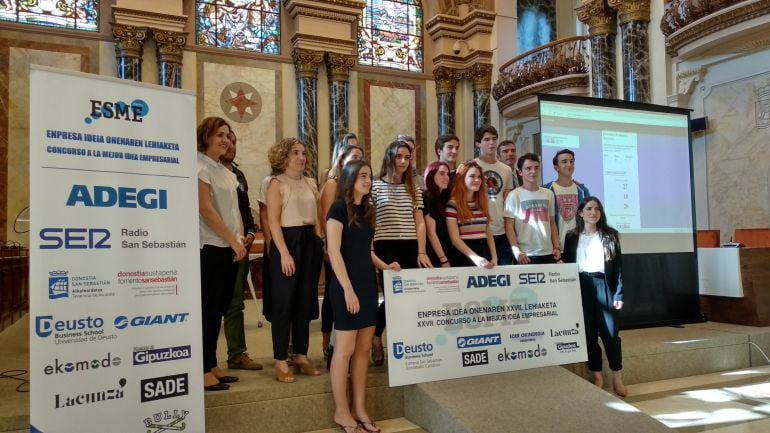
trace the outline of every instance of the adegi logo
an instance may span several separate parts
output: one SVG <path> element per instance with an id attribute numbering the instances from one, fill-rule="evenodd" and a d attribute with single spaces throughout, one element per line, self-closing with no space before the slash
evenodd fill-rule
<path id="1" fill-rule="evenodd" d="M 129 104 L 122 101 L 106 101 L 91 99 L 91 110 L 89 116 L 85 118 L 84 122 L 89 125 L 96 120 L 103 118 L 108 119 L 123 120 L 142 123 L 144 117 L 149 113 L 149 107 L 147 103 L 140 99 L 136 99 Z"/>
<path id="2" fill-rule="evenodd" d="M 168 205 L 167 190 L 150 188 L 142 189 L 131 187 L 92 186 L 92 190 L 88 185 L 79 185 L 77 184 L 72 186 L 69 196 L 66 202 L 66 206 L 71 207 L 81 206 L 88 207 L 107 207 L 130 208 L 157 209 L 167 209 Z"/>
<path id="3" fill-rule="evenodd" d="M 469 336 L 457 337 L 457 348 L 461 349 L 466 348 L 478 347 L 492 345 L 497 345 L 501 344 L 501 336 L 498 332 L 497 334 L 489 334 L 483 335 Z"/>
<path id="4" fill-rule="evenodd" d="M 50 300 L 70 297 L 69 296 L 69 279 L 67 271 L 49 271 L 48 290 L 48 296 Z"/>
<path id="5" fill-rule="evenodd" d="M 134 317 L 129 320 L 126 316 L 119 316 L 114 319 L 114 326 L 118 329 L 122 330 L 129 326 L 133 327 L 150 326 L 164 324 L 169 324 L 182 323 L 186 321 L 189 313 L 178 313 L 174 314 L 163 314 L 143 316 L 138 316 Z"/>
<path id="6" fill-rule="evenodd" d="M 145 379 L 141 380 L 140 390 L 141 394 L 141 402 L 145 402 L 181 396 L 188 394 L 188 373 Z"/>
<path id="7" fill-rule="evenodd" d="M 462 355 L 462 366 L 465 367 L 484 365 L 488 364 L 488 350 L 481 350 L 477 351 L 463 352 Z"/>
<path id="8" fill-rule="evenodd" d="M 53 364 L 46 365 L 43 369 L 44 375 L 54 375 L 93 370 L 107 368 L 120 365 L 122 361 L 118 356 L 113 357 L 109 351 L 104 358 L 99 357 L 91 359 L 76 361 L 62 361 L 57 358 L 56 357 Z"/>
<path id="9" fill-rule="evenodd" d="M 56 409 L 68 407 L 72 407 L 87 404 L 91 404 L 103 401 L 121 399 L 124 397 L 124 388 L 127 382 L 125 378 L 121 378 L 118 383 L 119 387 L 117 388 L 94 392 L 77 394 L 68 396 L 60 394 L 55 394 L 55 407 Z"/>
<path id="10" fill-rule="evenodd" d="M 185 419 L 189 413 L 189 411 L 184 409 L 173 409 L 154 413 L 143 420 L 144 426 L 147 430 L 148 433 L 159 433 L 169 431 L 184 431 L 186 427 Z"/>
<path id="11" fill-rule="evenodd" d="M 398 294 L 403 293 L 403 282 L 401 277 L 393 277 L 392 280 L 392 284 L 393 292 L 394 294 Z"/>
<path id="12" fill-rule="evenodd" d="M 510 287 L 511 283 L 510 274 L 501 274 L 499 275 L 486 275 L 468 276 L 467 288 L 476 288 L 499 287 Z"/>
<path id="13" fill-rule="evenodd" d="M 99 330 L 104 326 L 104 321 L 100 318 L 93 318 L 89 316 L 85 318 L 66 320 L 54 320 L 53 316 L 48 315 L 44 316 L 37 316 L 35 320 L 35 331 L 37 336 L 41 338 L 46 338 L 54 332 Z"/>
<path id="14" fill-rule="evenodd" d="M 133 355 L 133 365 L 141 365 L 183 359 L 191 358 L 191 348 L 188 344 L 187 346 L 182 346 L 154 349 L 148 349 L 134 350 Z"/>
<path id="15" fill-rule="evenodd" d="M 401 359 L 405 357 L 409 358 L 409 355 L 423 355 L 421 354 L 431 355 L 434 347 L 431 343 L 423 343 L 412 345 L 406 345 L 402 342 L 393 342 L 393 354 L 396 359 Z"/>

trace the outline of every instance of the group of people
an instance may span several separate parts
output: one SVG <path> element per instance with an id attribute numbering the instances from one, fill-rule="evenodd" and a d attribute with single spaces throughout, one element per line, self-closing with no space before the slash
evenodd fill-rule
<path id="1" fill-rule="evenodd" d="M 573 180 L 575 153 L 565 148 L 552 161 L 559 178 L 540 187 L 540 158 L 531 152 L 517 158 L 513 141 L 499 142 L 494 126 L 477 129 L 473 141 L 479 157 L 457 164 L 461 141 L 454 135 L 441 135 L 435 142 L 436 161 L 428 164 L 422 176 L 416 168 L 414 137 L 399 136 L 387 146 L 377 175 L 353 134 L 347 134 L 334 146 L 331 169 L 321 175 L 320 191 L 315 179 L 304 176 L 310 163 L 304 143 L 291 137 L 271 146 L 268 156 L 272 172 L 260 185 L 260 224 L 265 237 L 264 312 L 271 325 L 276 380 L 286 384 L 296 381 L 295 373 L 313 377 L 321 374 L 308 357 L 310 322 L 321 314 L 324 352 L 330 357 L 330 378 L 336 406 L 334 419 L 344 433 L 380 432 L 367 414 L 364 397 L 370 353 L 375 366 L 384 363 L 382 336 L 386 323 L 384 303 L 379 303 L 377 271 L 456 266 L 492 267 L 499 265 L 577 262 L 579 270 L 590 368 L 596 384 L 602 386 L 600 337 L 613 372 L 613 388 L 618 395 L 626 395 L 620 374 L 622 366 L 616 312 L 623 305 L 619 234 L 607 224 L 601 202 L 583 185 Z M 238 378 L 226 375 L 216 364 L 216 341 L 223 317 L 228 341 L 228 368 L 262 369 L 246 352 L 243 336 L 243 285 L 248 267 L 247 253 L 256 230 L 249 208 L 246 180 L 233 162 L 236 138 L 227 121 L 212 116 L 197 126 L 198 150 L 204 366 L 204 386 L 211 391 L 227 389 Z M 326 275 L 326 293 L 319 313 L 317 285 L 323 267 Z M 352 383 L 352 406 L 346 396 L 348 372 Z M 332 328 L 335 336 L 333 351 L 329 347 Z"/>

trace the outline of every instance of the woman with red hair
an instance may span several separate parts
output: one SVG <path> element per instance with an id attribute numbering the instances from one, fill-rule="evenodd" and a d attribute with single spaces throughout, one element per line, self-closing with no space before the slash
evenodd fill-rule
<path id="1" fill-rule="evenodd" d="M 493 268 L 497 263 L 497 256 L 493 238 L 489 224 L 489 208 L 483 171 L 477 162 L 471 160 L 460 164 L 457 170 L 451 197 L 445 208 L 447 227 L 453 248 L 450 254 L 450 261 L 452 266 L 475 266 L 487 268 Z"/>

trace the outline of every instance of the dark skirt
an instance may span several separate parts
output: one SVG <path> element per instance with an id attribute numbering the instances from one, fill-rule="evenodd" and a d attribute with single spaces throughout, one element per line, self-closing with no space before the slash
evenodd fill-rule
<path id="1" fill-rule="evenodd" d="M 491 254 L 487 239 L 473 239 L 463 240 L 470 249 L 480 256 L 491 261 Z M 452 267 L 468 267 L 477 266 L 471 259 L 457 249 L 453 247 L 450 254 L 450 263 Z"/>

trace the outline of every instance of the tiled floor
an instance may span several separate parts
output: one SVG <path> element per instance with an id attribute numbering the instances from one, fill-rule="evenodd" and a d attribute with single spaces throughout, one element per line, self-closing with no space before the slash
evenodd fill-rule
<path id="1" fill-rule="evenodd" d="M 707 431 L 713 433 L 763 433 L 770 432 L 770 366 L 730 372 L 716 373 L 628 386 L 629 396 L 626 401 L 645 413 L 653 417 L 678 432 L 685 433 Z"/>

